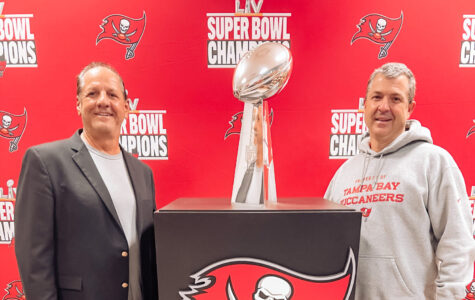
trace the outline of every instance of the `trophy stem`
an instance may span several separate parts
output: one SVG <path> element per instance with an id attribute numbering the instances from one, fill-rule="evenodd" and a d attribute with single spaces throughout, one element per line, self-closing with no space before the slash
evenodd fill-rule
<path id="1" fill-rule="evenodd" d="M 264 186 L 265 196 L 265 201 L 273 202 L 277 202 L 275 178 L 274 168 L 273 153 L 271 134 L 270 125 L 271 117 L 269 113 L 268 104 L 267 100 L 263 104 L 263 132 L 264 136 L 263 141 L 264 150 L 263 152 L 264 166 L 265 164 L 264 173 L 264 180 L 265 188 Z"/>
<path id="2" fill-rule="evenodd" d="M 234 179 L 232 199 L 232 203 L 263 204 L 267 201 L 277 202 L 273 159 L 272 148 L 270 133 L 270 120 L 267 103 L 261 100 L 256 103 L 249 103 L 245 102 L 242 123 L 236 166 Z"/>

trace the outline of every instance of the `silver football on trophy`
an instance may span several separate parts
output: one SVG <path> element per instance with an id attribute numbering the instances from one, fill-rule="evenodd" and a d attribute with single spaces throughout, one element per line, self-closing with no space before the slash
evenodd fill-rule
<path id="1" fill-rule="evenodd" d="M 256 103 L 272 96 L 281 91 L 286 84 L 290 76 L 293 63 L 291 52 L 287 47 L 279 43 L 271 42 L 265 42 L 254 49 L 246 53 L 239 62 L 235 69 L 233 79 L 233 92 L 235 97 L 244 102 Z"/>

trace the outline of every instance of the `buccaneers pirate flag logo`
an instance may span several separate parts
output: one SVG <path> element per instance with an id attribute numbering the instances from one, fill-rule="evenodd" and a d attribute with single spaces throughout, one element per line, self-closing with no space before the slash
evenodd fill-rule
<path id="1" fill-rule="evenodd" d="M 396 19 L 392 19 L 382 15 L 378 14 L 369 14 L 360 19 L 360 23 L 357 25 L 358 31 L 354 35 L 351 41 L 351 45 L 356 39 L 364 38 L 369 40 L 377 44 L 383 45 L 380 49 L 378 56 L 379 59 L 386 57 L 389 49 L 396 38 L 402 26 L 403 20 L 403 15 L 402 11 L 400 17 Z"/>
<path id="2" fill-rule="evenodd" d="M 189 290 L 178 292 L 182 300 L 247 300 L 251 299 L 258 300 L 309 300 L 329 299 L 336 300 L 345 300 L 349 298 L 353 288 L 355 276 L 355 256 L 350 248 L 347 261 L 344 270 L 340 273 L 327 276 L 316 276 L 300 273 L 270 262 L 258 259 L 248 258 L 234 258 L 217 262 L 206 267 L 192 276 L 194 283 L 189 286 Z"/>
<path id="3" fill-rule="evenodd" d="M 240 134 L 242 123 L 243 111 L 242 111 L 233 115 L 228 123 L 230 126 L 226 131 L 224 137 L 225 141 L 230 135 L 236 134 Z M 273 119 L 273 110 L 272 107 L 269 115 L 270 121 L 270 125 L 272 125 Z"/>
<path id="4" fill-rule="evenodd" d="M 135 19 L 119 14 L 110 15 L 103 19 L 103 22 L 100 26 L 103 30 L 98 36 L 96 40 L 96 46 L 102 39 L 111 39 L 123 45 L 130 45 L 130 47 L 126 48 L 126 52 L 125 59 L 132 59 L 135 55 L 135 50 L 142 36 L 145 29 L 146 19 L 145 12 L 143 12 L 143 17 L 140 19 Z"/>
<path id="5" fill-rule="evenodd" d="M 466 294 L 465 298 L 462 300 L 475 300 L 475 279 L 473 279 L 472 282 L 471 282 L 467 285 L 465 290 Z"/>
<path id="6" fill-rule="evenodd" d="M 243 113 L 242 111 L 235 114 L 231 117 L 231 121 L 227 122 L 231 125 L 230 126 L 225 133 L 224 139 L 225 139 L 231 135 L 234 134 L 240 134 L 240 132 L 242 125 L 242 121 Z"/>
<path id="7" fill-rule="evenodd" d="M 24 300 L 26 299 L 24 293 L 21 281 L 20 280 L 16 280 L 7 284 L 7 288 L 4 290 L 8 293 L 3 296 L 2 300 Z"/>
<path id="8" fill-rule="evenodd" d="M 4 60 L 2 61 L 0 61 L 0 78 L 3 77 L 3 74 L 6 68 L 6 61 Z"/>
<path id="9" fill-rule="evenodd" d="M 475 134 L 475 125 L 471 127 L 467 133 L 466 138 L 467 138 L 473 134 Z M 475 123 L 475 120 L 472 121 Z"/>
<path id="10" fill-rule="evenodd" d="M 0 137 L 6 138 L 11 140 L 10 143 L 9 151 L 12 152 L 16 151 L 18 148 L 18 144 L 22 136 L 26 126 L 27 118 L 27 113 L 25 108 L 23 115 L 16 115 L 0 110 L 0 117 L 1 121 L 0 126 Z"/>

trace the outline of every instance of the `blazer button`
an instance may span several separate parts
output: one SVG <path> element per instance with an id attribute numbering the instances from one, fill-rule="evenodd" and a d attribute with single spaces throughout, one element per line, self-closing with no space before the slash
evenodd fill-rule
<path id="1" fill-rule="evenodd" d="M 120 254 L 122 254 L 122 257 L 127 257 L 128 256 L 128 252 L 126 251 L 124 251 Z"/>
<path id="2" fill-rule="evenodd" d="M 127 288 L 128 287 L 128 283 L 124 282 L 123 284 L 122 282 L 122 286 L 123 288 Z"/>

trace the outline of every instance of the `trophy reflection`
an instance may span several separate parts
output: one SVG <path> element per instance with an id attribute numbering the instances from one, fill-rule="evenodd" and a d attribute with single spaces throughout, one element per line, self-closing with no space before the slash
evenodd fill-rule
<path id="1" fill-rule="evenodd" d="M 268 105 L 266 99 L 281 91 L 289 79 L 292 68 L 292 58 L 289 48 L 277 43 L 266 42 L 245 54 L 236 67 L 233 79 L 233 88 L 234 96 L 244 102 L 244 108 L 233 187 L 232 203 L 263 204 L 267 201 L 273 202 L 277 201 L 270 127 L 270 119 Z"/>

